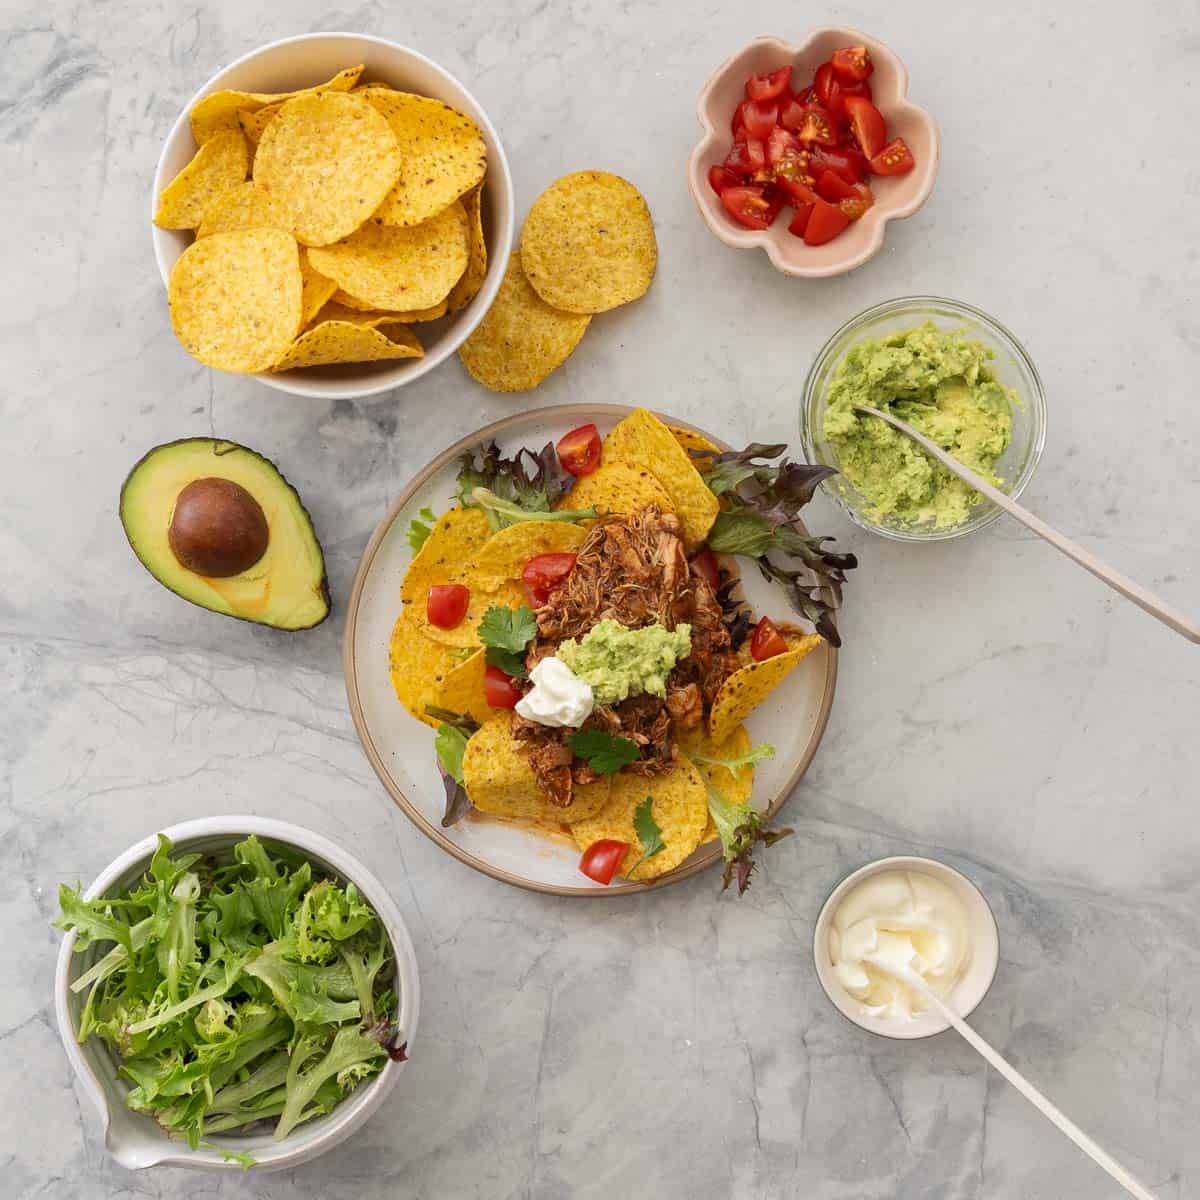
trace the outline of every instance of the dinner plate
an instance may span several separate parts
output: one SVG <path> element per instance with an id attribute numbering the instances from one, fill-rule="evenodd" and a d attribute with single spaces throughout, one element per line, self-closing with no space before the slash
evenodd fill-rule
<path id="1" fill-rule="evenodd" d="M 676 869 L 650 882 L 623 881 L 604 887 L 589 880 L 578 871 L 579 852 L 568 837 L 545 837 L 519 825 L 475 814 L 449 828 L 441 826 L 446 797 L 435 759 L 432 730 L 409 715 L 395 696 L 389 673 L 389 639 L 400 608 L 401 581 L 414 555 L 406 539 L 410 520 L 426 505 L 440 514 L 453 504 L 458 456 L 486 440 L 495 439 L 507 456 L 523 445 L 537 449 L 579 425 L 594 421 L 602 435 L 633 409 L 624 406 L 579 404 L 545 408 L 514 415 L 489 425 L 445 450 L 418 474 L 391 505 L 367 545 L 353 580 L 343 644 L 343 662 L 350 710 L 368 759 L 394 801 L 422 832 L 463 863 L 498 880 L 532 890 L 566 896 L 595 897 L 632 894 L 661 888 L 721 862 L 720 842 L 702 845 Z M 753 800 L 755 807 L 776 814 L 804 774 L 821 740 L 833 701 L 837 668 L 836 650 L 822 642 L 745 722 L 753 741 L 772 743 L 777 753 L 757 766 Z M 755 613 L 798 622 L 781 589 L 742 564 L 745 596 Z M 713 434 L 666 414 L 658 414 L 671 425 L 696 429 L 724 449 L 730 448 Z"/>

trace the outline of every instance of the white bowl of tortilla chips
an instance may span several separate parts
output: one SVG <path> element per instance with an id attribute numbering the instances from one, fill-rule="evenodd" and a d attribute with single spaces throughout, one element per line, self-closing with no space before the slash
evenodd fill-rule
<path id="1" fill-rule="evenodd" d="M 254 373 L 267 385 L 287 393 L 328 399 L 370 396 L 416 380 L 453 353 L 487 312 L 504 275 L 513 235 L 513 186 L 504 150 L 487 115 L 461 83 L 422 54 L 377 37 L 335 31 L 282 39 L 249 53 L 215 74 L 184 107 L 167 138 L 156 170 L 152 193 L 153 239 L 158 268 L 169 291 L 173 326 L 186 350 L 216 369 Z"/>

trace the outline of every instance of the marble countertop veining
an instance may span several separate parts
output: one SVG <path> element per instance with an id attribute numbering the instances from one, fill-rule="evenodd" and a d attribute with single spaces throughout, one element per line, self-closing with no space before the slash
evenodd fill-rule
<path id="1" fill-rule="evenodd" d="M 0 328 L 2 361 L 0 672 L 0 1191 L 17 1199 L 643 1196 L 1095 1200 L 1116 1188 L 950 1034 L 916 1045 L 874 1040 L 840 1018 L 817 987 L 808 947 L 819 902 L 844 871 L 886 852 L 933 853 L 980 883 L 999 919 L 1003 961 L 975 1026 L 1164 1200 L 1199 1196 L 1200 821 L 1195 818 L 1200 683 L 1195 651 L 1007 521 L 963 542 L 914 549 L 869 538 L 819 497 L 811 523 L 861 555 L 842 620 L 846 643 L 830 730 L 786 815 L 795 828 L 742 901 L 719 897 L 715 872 L 653 896 L 596 907 L 511 890 L 457 864 L 411 828 L 374 778 L 352 731 L 339 670 L 341 611 L 357 556 L 389 499 L 434 450 L 518 406 L 577 400 L 645 401 L 705 424 L 733 441 L 795 439 L 800 385 L 812 354 L 841 321 L 886 296 L 931 291 L 977 303 L 1018 332 L 1043 374 L 1051 408 L 1047 454 L 1025 497 L 1032 508 L 1185 608 L 1200 601 L 1196 376 L 1200 361 L 1200 172 L 1190 152 L 1200 111 L 1200 45 L 1194 0 L 1121 5 L 796 4 L 603 4 L 595 0 L 261 5 L 4 0 L 0 25 L 0 216 L 6 234 Z M 221 63 L 279 35 L 326 28 L 362 29 L 420 48 L 467 82 L 495 120 L 513 163 L 519 214 L 556 175 L 588 166 L 619 170 L 645 191 L 659 231 L 660 273 L 647 299 L 597 321 L 570 364 L 526 398 L 485 394 L 452 361 L 407 390 L 361 403 L 304 401 L 197 365 L 174 342 L 150 248 L 148 187 L 161 141 L 184 99 Z M 339 837 L 390 886 L 410 925 L 423 973 L 423 1020 L 412 1066 L 389 1104 L 357 1138 L 302 1170 L 260 1177 L 125 1172 L 109 1160 L 59 1047 L 51 1010 L 56 883 L 89 878 L 137 837 L 188 816 L 233 811 L 283 816 Z M 711 69 L 752 34 L 802 35 L 811 20 L 869 29 L 899 53 L 945 138 L 937 191 L 866 268 L 825 283 L 786 280 L 761 256 L 721 248 L 693 212 L 682 168 L 697 134 L 693 97 Z M 180 602 L 150 580 L 127 549 L 114 509 L 124 473 L 155 442 L 210 431 L 247 442 L 276 461 L 303 494 L 325 545 L 338 614 L 316 632 L 290 636 L 225 620 Z"/>

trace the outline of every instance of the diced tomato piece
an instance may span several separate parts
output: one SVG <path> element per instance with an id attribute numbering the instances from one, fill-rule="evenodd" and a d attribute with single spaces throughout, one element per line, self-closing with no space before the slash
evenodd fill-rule
<path id="1" fill-rule="evenodd" d="M 484 690 L 486 702 L 490 707 L 500 709 L 512 709 L 520 699 L 522 694 L 513 683 L 512 677 L 496 666 L 488 665 L 485 670 Z"/>
<path id="2" fill-rule="evenodd" d="M 777 187 L 783 194 L 784 202 L 794 206 L 811 205 L 817 197 L 810 181 L 812 177 L 792 178 L 785 176 L 778 176 L 775 181 Z"/>
<path id="3" fill-rule="evenodd" d="M 787 651 L 788 645 L 770 618 L 763 616 L 754 629 L 751 641 L 751 655 L 754 660 L 759 662 Z"/>
<path id="4" fill-rule="evenodd" d="M 816 180 L 816 191 L 824 199 L 832 203 L 836 203 L 844 199 L 855 195 L 854 185 L 848 182 L 832 170 L 825 168 Z"/>
<path id="5" fill-rule="evenodd" d="M 817 69 L 812 90 L 814 100 L 829 112 L 833 118 L 840 118 L 844 113 L 842 102 L 842 90 L 834 74 L 832 63 L 826 62 Z"/>
<path id="6" fill-rule="evenodd" d="M 795 133 L 802 142 L 814 142 L 819 145 L 828 146 L 836 145 L 837 139 L 832 118 L 828 111 L 820 107 L 811 107 L 804 110 L 803 121 Z"/>
<path id="7" fill-rule="evenodd" d="M 875 157 L 883 147 L 886 139 L 886 126 L 883 116 L 870 100 L 859 96 L 847 96 L 844 102 L 852 133 L 863 153 L 869 158 Z"/>
<path id="8" fill-rule="evenodd" d="M 801 96 L 788 96 L 780 99 L 778 122 L 785 130 L 794 131 L 798 129 L 803 122 L 805 109 Z M 808 88 L 802 95 L 808 96 Z"/>
<path id="9" fill-rule="evenodd" d="M 915 160 L 903 138 L 898 137 L 871 158 L 870 165 L 873 172 L 878 175 L 887 176 L 903 174 L 912 170 L 915 165 Z"/>
<path id="10" fill-rule="evenodd" d="M 852 195 L 841 198 L 838 202 L 838 206 L 841 210 L 851 221 L 859 219 L 874 203 L 874 196 L 868 185 L 864 183 L 852 184 Z"/>
<path id="11" fill-rule="evenodd" d="M 736 186 L 741 182 L 740 177 L 724 165 L 715 164 L 709 168 L 708 180 L 715 193 L 719 196 L 726 187 Z"/>
<path id="12" fill-rule="evenodd" d="M 745 89 L 747 98 L 755 101 L 776 99 L 784 92 L 790 81 L 793 68 L 790 64 L 764 75 L 752 75 L 746 84 Z"/>
<path id="13" fill-rule="evenodd" d="M 723 165 L 733 173 L 742 178 L 746 178 L 766 166 L 766 156 L 763 142 L 755 139 L 735 141 Z"/>
<path id="14" fill-rule="evenodd" d="M 735 109 L 731 124 L 731 131 L 735 139 L 745 137 L 744 110 L 747 101 L 744 100 L 739 103 Z"/>
<path id="15" fill-rule="evenodd" d="M 826 169 L 831 170 L 849 183 L 855 183 L 866 179 L 870 172 L 869 161 L 856 147 L 848 144 L 836 147 L 821 147 L 813 150 L 812 169 L 817 177 Z"/>
<path id="16" fill-rule="evenodd" d="M 601 451 L 601 439 L 595 424 L 590 423 L 577 427 L 566 434 L 556 443 L 556 451 L 561 465 L 571 474 L 577 477 L 589 474 L 595 470 L 600 463 Z"/>
<path id="17" fill-rule="evenodd" d="M 720 568 L 714 552 L 706 546 L 690 558 L 689 563 L 692 571 L 701 578 L 715 591 L 720 587 L 721 581 Z"/>
<path id="18" fill-rule="evenodd" d="M 596 882 L 606 886 L 610 883 L 629 847 L 629 843 L 608 839 L 602 839 L 590 845 L 580 858 L 579 868 L 581 872 Z"/>
<path id="19" fill-rule="evenodd" d="M 762 100 L 760 101 L 746 101 L 742 107 L 745 130 L 749 138 L 765 141 L 777 123 L 779 104 L 774 100 Z"/>
<path id="20" fill-rule="evenodd" d="M 804 239 L 807 244 L 814 246 L 824 244 L 843 231 L 850 224 L 850 219 L 839 207 L 832 205 L 818 197 L 804 232 Z"/>
<path id="21" fill-rule="evenodd" d="M 570 552 L 556 552 L 536 556 L 527 561 L 522 572 L 522 580 L 530 590 L 536 589 L 548 595 L 563 585 L 575 566 L 577 556 Z"/>
<path id="22" fill-rule="evenodd" d="M 766 142 L 765 148 L 767 163 L 774 168 L 787 158 L 796 156 L 804 152 L 801 144 L 795 134 L 777 125 L 772 131 Z"/>
<path id="23" fill-rule="evenodd" d="M 816 197 L 814 193 L 814 200 L 796 204 L 794 208 L 794 216 L 788 227 L 788 231 L 795 236 L 803 238 L 814 207 Z"/>
<path id="24" fill-rule="evenodd" d="M 468 588 L 460 584 L 431 585 L 427 597 L 427 618 L 431 624 L 444 629 L 452 629 L 461 622 L 469 606 L 470 592 Z"/>
<path id="25" fill-rule="evenodd" d="M 865 80 L 857 83 L 848 83 L 844 81 L 838 82 L 843 101 L 850 96 L 860 96 L 870 100 L 874 99 L 870 83 Z"/>
<path id="26" fill-rule="evenodd" d="M 874 65 L 866 46 L 859 45 L 837 49 L 831 59 L 831 67 L 839 79 L 851 83 L 865 81 L 873 71 Z"/>
<path id="27" fill-rule="evenodd" d="M 769 197 L 763 185 L 746 185 L 728 188 L 722 193 L 720 198 L 726 209 L 736 221 L 748 228 L 759 230 L 769 228 L 778 214 L 782 202 L 776 197 Z"/>
<path id="28" fill-rule="evenodd" d="M 772 133 L 766 148 L 767 157 L 773 180 L 777 183 L 786 180 L 793 180 L 811 186 L 813 176 L 810 152 L 804 148 L 796 135 L 778 126 Z"/>

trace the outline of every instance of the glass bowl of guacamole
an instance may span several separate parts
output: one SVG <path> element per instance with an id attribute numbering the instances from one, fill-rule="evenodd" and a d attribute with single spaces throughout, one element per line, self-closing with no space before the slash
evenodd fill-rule
<path id="1" fill-rule="evenodd" d="M 870 405 L 905 420 L 981 476 L 1014 497 L 1021 494 L 1037 466 L 1045 441 L 1046 413 L 1043 388 L 1035 366 L 1016 338 L 996 320 L 970 305 L 943 298 L 920 296 L 891 300 L 872 307 L 840 328 L 819 353 L 807 378 L 801 413 L 801 434 L 808 460 L 839 469 L 826 485 L 851 518 L 866 529 L 900 541 L 931 541 L 960 536 L 991 523 L 1001 511 L 925 454 L 914 442 L 878 419 L 855 412 L 855 404 Z"/>

